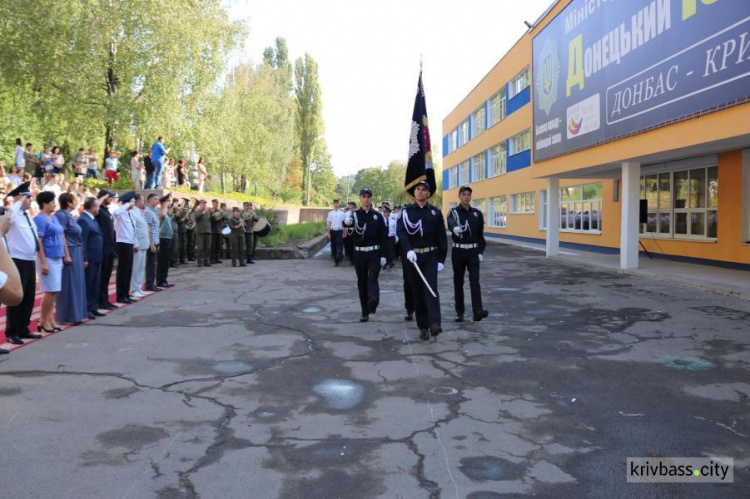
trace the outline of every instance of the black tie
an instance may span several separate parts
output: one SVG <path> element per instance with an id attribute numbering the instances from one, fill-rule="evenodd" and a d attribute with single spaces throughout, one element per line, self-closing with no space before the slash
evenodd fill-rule
<path id="1" fill-rule="evenodd" d="M 23 211 L 25 212 L 23 212 L 29 224 L 29 227 L 32 233 L 35 244 L 36 252 L 39 252 L 40 250 L 39 242 L 35 232 L 31 224 L 33 224 L 32 223 L 27 212 Z"/>

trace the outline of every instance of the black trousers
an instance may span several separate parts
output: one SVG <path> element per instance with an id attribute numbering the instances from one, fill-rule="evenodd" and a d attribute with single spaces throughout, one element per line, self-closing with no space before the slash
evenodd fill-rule
<path id="1" fill-rule="evenodd" d="M 354 264 L 357 277 L 357 281 L 362 314 L 365 315 L 369 314 L 368 307 L 368 301 L 371 299 L 379 299 L 379 284 L 378 280 L 380 269 L 380 262 L 381 254 L 380 250 L 365 252 L 355 252 L 354 259 Z"/>
<path id="2" fill-rule="evenodd" d="M 343 245 L 345 254 L 347 258 L 348 258 L 350 262 L 353 262 L 353 252 L 354 254 L 353 245 L 353 236 L 348 236 L 350 237 L 343 238 Z"/>
<path id="3" fill-rule="evenodd" d="M 196 258 L 195 254 L 196 240 L 196 234 L 195 230 L 190 230 L 186 232 L 186 255 L 188 260 L 195 260 Z"/>
<path id="4" fill-rule="evenodd" d="M 103 259 L 101 263 L 101 270 L 99 302 L 101 306 L 109 302 L 109 283 L 114 265 L 114 253 L 110 249 L 111 247 L 104 246 L 104 250 Z"/>
<path id="5" fill-rule="evenodd" d="M 225 259 L 230 259 L 231 257 L 231 247 L 230 240 L 229 236 L 223 236 L 222 234 L 222 238 L 224 246 L 224 255 Z"/>
<path id="6" fill-rule="evenodd" d="M 384 256 L 386 257 L 387 263 L 393 262 L 395 258 L 395 237 L 387 237 L 385 252 Z"/>
<path id="7" fill-rule="evenodd" d="M 157 258 L 157 262 L 156 285 L 159 286 L 167 282 L 172 252 L 171 243 L 171 239 L 160 238 L 160 244 Z"/>
<path id="8" fill-rule="evenodd" d="M 19 336 L 25 336 L 30 332 L 28 328 L 34 306 L 36 286 L 36 281 L 35 262 L 32 260 L 24 260 L 12 258 L 19 272 L 21 284 L 23 292 L 23 299 L 19 305 L 7 307 L 6 337 Z"/>
<path id="9" fill-rule="evenodd" d="M 408 278 L 407 267 L 413 267 L 413 264 L 407 260 L 404 255 L 402 258 L 403 289 L 404 293 L 404 306 L 406 311 L 408 315 L 412 315 L 414 313 L 415 307 L 413 295 L 411 285 Z"/>
<path id="10" fill-rule="evenodd" d="M 147 251 L 146 260 L 145 281 L 144 285 L 146 288 L 155 286 L 156 271 L 157 265 L 157 261 L 158 249 L 160 246 L 160 242 L 156 243 L 157 252 L 153 253 L 149 250 Z"/>
<path id="11" fill-rule="evenodd" d="M 483 310 L 481 297 L 480 278 L 480 268 L 479 257 L 477 251 L 458 248 L 452 249 L 452 257 L 455 303 L 456 314 L 463 315 L 465 311 L 464 302 L 464 291 L 463 289 L 465 272 L 468 268 L 472 306 L 473 313 Z"/>
<path id="12" fill-rule="evenodd" d="M 96 312 L 98 308 L 100 300 L 99 297 L 100 293 L 101 273 L 101 262 L 94 263 L 89 262 L 87 267 L 84 270 L 84 274 L 86 287 L 87 305 L 87 310 L 90 312 Z"/>
<path id="13" fill-rule="evenodd" d="M 116 300 L 119 301 L 129 296 L 131 276 L 132 276 L 133 256 L 133 251 L 134 245 L 129 243 L 118 242 L 116 246 L 118 265 L 116 277 Z"/>
<path id="14" fill-rule="evenodd" d="M 330 230 L 330 236 L 331 252 L 332 256 L 336 262 L 343 262 L 343 239 L 342 230 Z"/>
<path id="15" fill-rule="evenodd" d="M 415 268 L 413 263 L 407 261 L 405 265 L 407 272 L 407 278 L 410 284 L 414 301 L 416 318 L 417 324 L 420 329 L 428 328 L 433 325 L 441 326 L 441 316 L 439 298 L 439 294 L 437 288 L 437 269 L 438 259 L 436 250 L 429 253 L 417 253 L 417 263 L 425 278 L 438 297 L 433 297 L 427 289 Z"/>
<path id="16" fill-rule="evenodd" d="M 221 253 L 221 249 L 223 238 L 222 234 L 218 233 L 212 233 L 211 250 L 210 262 L 215 262 L 220 260 Z"/>

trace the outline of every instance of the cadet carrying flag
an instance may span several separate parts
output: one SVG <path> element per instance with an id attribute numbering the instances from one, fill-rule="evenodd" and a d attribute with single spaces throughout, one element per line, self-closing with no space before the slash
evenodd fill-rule
<path id="1" fill-rule="evenodd" d="M 413 199 L 414 186 L 421 181 L 426 180 L 430 186 L 431 193 L 434 194 L 436 187 L 436 183 L 431 154 L 430 138 L 424 91 L 422 80 L 422 71 L 420 70 L 417 93 L 413 112 L 409 145 L 409 153 L 406 171 L 404 190 Z"/>

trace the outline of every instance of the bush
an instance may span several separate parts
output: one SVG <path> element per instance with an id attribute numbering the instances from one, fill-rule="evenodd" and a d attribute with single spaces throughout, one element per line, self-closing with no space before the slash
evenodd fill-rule
<path id="1" fill-rule="evenodd" d="M 307 241 L 325 233 L 327 229 L 326 223 L 320 222 L 305 223 L 281 226 L 272 226 L 272 231 L 268 236 L 259 239 L 259 243 L 263 246 L 280 246 L 295 245 Z"/>
<path id="2" fill-rule="evenodd" d="M 107 188 L 110 186 L 106 180 L 93 178 L 85 178 L 83 184 L 86 188 L 93 189 L 98 189 Z"/>

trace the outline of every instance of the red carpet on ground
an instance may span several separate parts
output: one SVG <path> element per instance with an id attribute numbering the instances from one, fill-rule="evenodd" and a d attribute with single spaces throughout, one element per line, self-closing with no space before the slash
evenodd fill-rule
<path id="1" fill-rule="evenodd" d="M 36 340 L 24 339 L 24 345 L 16 345 L 7 343 L 5 333 L 7 317 L 7 307 L 3 306 L 0 310 L 0 348 L 12 351 L 30 344 L 53 334 L 60 334 L 70 328 L 76 326 L 59 324 L 63 331 L 56 333 L 46 333 L 42 332 L 42 338 Z M 34 304 L 34 308 L 31 317 L 29 329 L 32 333 L 37 333 L 37 326 L 40 315 L 42 293 L 37 292 Z M 115 282 L 114 280 L 109 283 L 110 302 L 114 303 L 116 295 L 115 292 Z M 118 304 L 118 310 L 129 305 L 124 304 Z M 100 310 L 101 312 L 108 314 L 114 311 Z M 153 294 L 152 292 L 143 291 L 149 296 Z M 85 319 L 84 323 L 92 322 Z"/>

